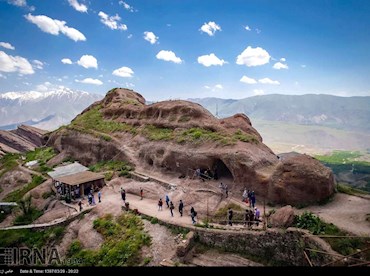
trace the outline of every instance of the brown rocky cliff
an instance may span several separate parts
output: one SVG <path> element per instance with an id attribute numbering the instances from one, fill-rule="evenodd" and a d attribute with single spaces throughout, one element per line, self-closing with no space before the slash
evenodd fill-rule
<path id="1" fill-rule="evenodd" d="M 227 183 L 230 190 L 239 193 L 246 187 L 255 191 L 258 197 L 264 197 L 269 201 L 275 203 L 298 204 L 309 202 L 323 200 L 334 192 L 333 178 L 324 166 L 300 155 L 297 164 L 284 163 L 262 142 L 262 138 L 252 125 L 248 117 L 242 114 L 223 119 L 218 119 L 200 105 L 185 101 L 165 101 L 147 105 L 144 98 L 140 94 L 128 89 L 114 89 L 109 91 L 104 99 L 92 105 L 75 118 L 71 125 L 54 132 L 47 143 L 62 153 L 89 165 L 101 160 L 123 159 L 144 170 L 154 169 L 163 173 L 175 173 L 179 175 L 188 175 L 190 169 L 201 168 L 216 172 L 220 180 Z M 285 173 L 289 166 L 290 174 Z M 285 191 L 280 194 L 279 189 Z"/>

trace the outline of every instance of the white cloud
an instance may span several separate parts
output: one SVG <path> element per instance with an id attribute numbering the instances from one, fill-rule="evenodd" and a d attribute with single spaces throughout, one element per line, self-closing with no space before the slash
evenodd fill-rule
<path id="1" fill-rule="evenodd" d="M 220 84 L 216 84 L 215 87 L 215 89 L 219 89 L 222 90 L 223 88 L 224 87 Z"/>
<path id="2" fill-rule="evenodd" d="M 271 58 L 268 52 L 264 49 L 260 47 L 253 48 L 249 45 L 241 54 L 237 56 L 237 59 L 236 63 L 239 65 L 245 65 L 249 67 L 256 66 L 265 65 L 263 64 L 269 63 L 270 58 Z"/>
<path id="3" fill-rule="evenodd" d="M 306 65 L 302 64 L 301 66 L 302 68 L 306 68 Z"/>
<path id="4" fill-rule="evenodd" d="M 264 95 L 264 93 L 265 95 L 264 90 L 260 89 L 254 89 L 253 91 L 254 95 Z"/>
<path id="5" fill-rule="evenodd" d="M 61 33 L 65 35 L 71 39 L 75 41 L 79 41 L 80 40 L 85 42 L 86 38 L 81 32 L 76 29 L 66 26 L 66 22 L 55 19 L 53 19 L 44 15 L 40 15 L 34 16 L 30 14 L 28 14 L 24 16 L 27 20 L 36 25 L 43 31 L 50 34 L 55 35 L 59 35 L 59 33 Z"/>
<path id="6" fill-rule="evenodd" d="M 32 66 L 27 59 L 19 56 L 14 56 L 8 55 L 4 52 L 0 50 L 0 71 L 5 72 L 18 72 L 21 74 L 33 74 L 35 73 L 32 67 Z"/>
<path id="7" fill-rule="evenodd" d="M 44 92 L 48 91 L 50 86 L 51 86 L 51 83 L 49 82 L 45 82 L 42 84 L 40 84 L 36 86 L 36 90 L 40 92 Z"/>
<path id="8" fill-rule="evenodd" d="M 272 80 L 269 78 L 262 78 L 264 79 L 259 79 L 258 82 L 264 84 L 280 85 L 280 82 L 278 81 Z"/>
<path id="9" fill-rule="evenodd" d="M 10 44 L 11 43 L 4 42 L 0 42 L 0 46 L 7 49 L 11 50 L 15 50 L 15 47 Z"/>
<path id="10" fill-rule="evenodd" d="M 87 84 L 100 85 L 101 85 L 104 83 L 98 79 L 86 78 L 82 80 L 77 80 L 76 78 L 75 82 Z"/>
<path id="11" fill-rule="evenodd" d="M 32 11 L 36 9 L 35 8 L 34 6 L 28 6 L 27 1 L 25 0 L 8 0 L 7 2 L 10 4 L 20 7 L 25 7 Z"/>
<path id="12" fill-rule="evenodd" d="M 107 14 L 101 11 L 97 14 L 99 15 L 101 19 L 100 20 L 103 24 L 109 27 L 110 29 L 115 30 L 127 30 L 127 25 L 123 24 L 120 24 L 118 21 L 122 20 L 121 19 L 119 15 L 117 14 L 114 16 L 110 16 Z"/>
<path id="13" fill-rule="evenodd" d="M 278 70 L 283 69 L 288 69 L 288 65 L 286 64 L 280 63 L 282 62 L 278 62 L 274 64 L 273 67 L 273 68 Z"/>
<path id="14" fill-rule="evenodd" d="M 67 58 L 64 58 L 60 61 L 64 64 L 72 64 L 72 63 L 71 59 Z"/>
<path id="15" fill-rule="evenodd" d="M 32 61 L 33 63 L 35 68 L 40 69 L 40 70 L 44 68 L 43 67 L 44 63 L 38 60 L 34 60 Z"/>
<path id="16" fill-rule="evenodd" d="M 209 67 L 213 65 L 216 66 L 218 65 L 221 66 L 227 62 L 222 59 L 220 59 L 213 53 L 209 54 L 211 55 L 205 55 L 198 57 L 198 63 L 203 65 L 207 67 Z"/>
<path id="17" fill-rule="evenodd" d="M 72 6 L 76 11 L 83 12 L 87 12 L 88 9 L 86 5 L 78 3 L 78 1 L 76 0 L 68 0 L 68 1 L 71 7 Z"/>
<path id="18" fill-rule="evenodd" d="M 77 62 L 77 64 L 87 69 L 88 68 L 96 68 L 97 70 L 98 66 L 97 60 L 94 56 L 90 55 L 83 55 Z"/>
<path id="19" fill-rule="evenodd" d="M 120 6 L 121 5 L 123 5 L 124 8 L 130 12 L 134 12 L 135 11 L 134 8 L 127 3 L 123 1 L 119 1 Z"/>
<path id="20" fill-rule="evenodd" d="M 156 35 L 152 32 L 145 31 L 144 34 L 144 38 L 145 40 L 150 42 L 151 44 L 155 44 L 159 38 L 160 37 L 154 36 Z"/>
<path id="21" fill-rule="evenodd" d="M 248 84 L 256 84 L 257 82 L 255 79 L 251 78 L 248 77 L 244 75 L 240 80 L 240 82 L 242 82 Z"/>
<path id="22" fill-rule="evenodd" d="M 281 58 L 280 60 L 281 62 L 285 62 L 287 60 L 285 58 Z"/>
<path id="23" fill-rule="evenodd" d="M 181 64 L 182 62 L 181 58 L 177 57 L 175 53 L 171 51 L 161 50 L 156 56 L 156 58 L 161 60 L 174 62 L 175 63 Z"/>
<path id="24" fill-rule="evenodd" d="M 203 87 L 206 89 L 211 89 L 211 87 L 206 85 Z"/>
<path id="25" fill-rule="evenodd" d="M 123 77 L 129 77 L 129 78 L 133 77 L 134 72 L 133 71 L 131 68 L 127 67 L 124 66 L 124 67 L 119 68 L 115 70 L 114 70 L 112 74 L 116 76 Z"/>
<path id="26" fill-rule="evenodd" d="M 213 87 L 211 87 L 207 85 L 204 86 L 204 88 L 212 91 L 213 92 L 217 90 L 223 90 L 224 87 L 220 84 L 218 84 L 214 85 Z"/>
<path id="27" fill-rule="evenodd" d="M 244 30 L 251 31 L 251 29 L 248 25 L 244 27 L 246 29 Z"/>
<path id="28" fill-rule="evenodd" d="M 257 34 L 260 34 L 261 32 L 261 30 L 257 28 L 255 29 Z"/>
<path id="29" fill-rule="evenodd" d="M 130 34 L 126 37 L 129 39 L 133 37 L 133 36 L 134 35 Z"/>
<path id="30" fill-rule="evenodd" d="M 201 26 L 200 31 L 207 33 L 209 36 L 213 36 L 214 35 L 216 31 L 221 31 L 221 27 L 214 22 L 211 21 L 207 23 L 203 23 L 205 24 Z"/>

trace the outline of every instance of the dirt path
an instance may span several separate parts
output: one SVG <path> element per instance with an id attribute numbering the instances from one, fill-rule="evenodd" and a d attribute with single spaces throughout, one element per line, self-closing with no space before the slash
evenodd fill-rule
<path id="1" fill-rule="evenodd" d="M 297 210 L 295 210 L 299 213 L 303 213 L 303 211 L 310 211 L 317 215 L 325 221 L 333 224 L 344 230 L 359 236 L 370 236 L 370 222 L 366 220 L 366 215 L 370 213 L 370 199 L 354 196 L 349 195 L 341 193 L 337 193 L 334 197 L 333 201 L 325 205 L 321 206 L 312 206 Z"/>

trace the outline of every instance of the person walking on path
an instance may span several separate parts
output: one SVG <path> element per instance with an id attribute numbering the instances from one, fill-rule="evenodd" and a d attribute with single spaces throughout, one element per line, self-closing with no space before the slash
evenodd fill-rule
<path id="1" fill-rule="evenodd" d="M 161 198 L 160 198 L 158 202 L 158 211 L 162 211 L 163 202 Z"/>
<path id="2" fill-rule="evenodd" d="M 170 201 L 170 208 L 169 206 L 171 215 L 173 218 L 173 209 L 175 208 L 173 203 L 174 202 Z"/>
<path id="3" fill-rule="evenodd" d="M 94 194 L 90 195 L 92 196 L 92 205 L 96 205 L 95 198 Z"/>
<path id="4" fill-rule="evenodd" d="M 193 207 L 191 207 L 190 214 L 191 214 L 192 222 L 194 225 L 196 222 L 195 218 L 197 215 L 197 213 Z"/>
<path id="5" fill-rule="evenodd" d="M 225 193 L 227 199 L 228 197 L 228 186 L 229 185 L 225 184 Z"/>
<path id="6" fill-rule="evenodd" d="M 126 193 L 124 189 L 122 189 L 121 192 L 121 197 L 124 203 L 126 202 Z"/>
<path id="7" fill-rule="evenodd" d="M 98 192 L 98 198 L 100 204 L 101 202 L 101 194 L 102 196 L 101 191 L 100 189 Z"/>
<path id="8" fill-rule="evenodd" d="M 254 208 L 255 207 L 256 199 L 254 191 L 252 191 L 251 196 L 251 200 L 252 208 Z"/>
<path id="9" fill-rule="evenodd" d="M 228 211 L 228 223 L 231 227 L 232 225 L 233 212 L 231 208 L 229 208 Z"/>
<path id="10" fill-rule="evenodd" d="M 256 222 L 256 226 L 259 226 L 260 218 L 260 210 L 256 207 L 255 206 L 254 218 Z"/>
<path id="11" fill-rule="evenodd" d="M 179 212 L 182 218 L 183 214 L 183 211 L 184 205 L 182 201 L 183 200 L 180 200 L 179 207 Z"/>
<path id="12" fill-rule="evenodd" d="M 81 199 L 78 203 L 78 204 L 80 211 L 81 212 L 83 208 L 82 207 L 82 201 Z"/>
<path id="13" fill-rule="evenodd" d="M 144 189 L 140 188 L 140 193 L 141 201 L 143 198 L 143 190 Z"/>
<path id="14" fill-rule="evenodd" d="M 169 204 L 170 200 L 168 195 L 166 195 L 165 198 L 166 204 L 168 209 L 170 207 Z"/>

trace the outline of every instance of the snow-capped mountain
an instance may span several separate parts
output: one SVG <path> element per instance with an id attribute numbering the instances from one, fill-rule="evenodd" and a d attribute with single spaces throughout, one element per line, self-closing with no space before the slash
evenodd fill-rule
<path id="1" fill-rule="evenodd" d="M 67 124 L 78 114 L 84 109 L 94 102 L 103 98 L 103 95 L 93 94 L 83 91 L 73 90 L 63 86 L 60 86 L 45 92 L 31 91 L 19 92 L 9 92 L 0 94 L 0 129 L 13 129 L 20 124 L 26 124 L 49 130 L 53 130 L 62 125 Z"/>

